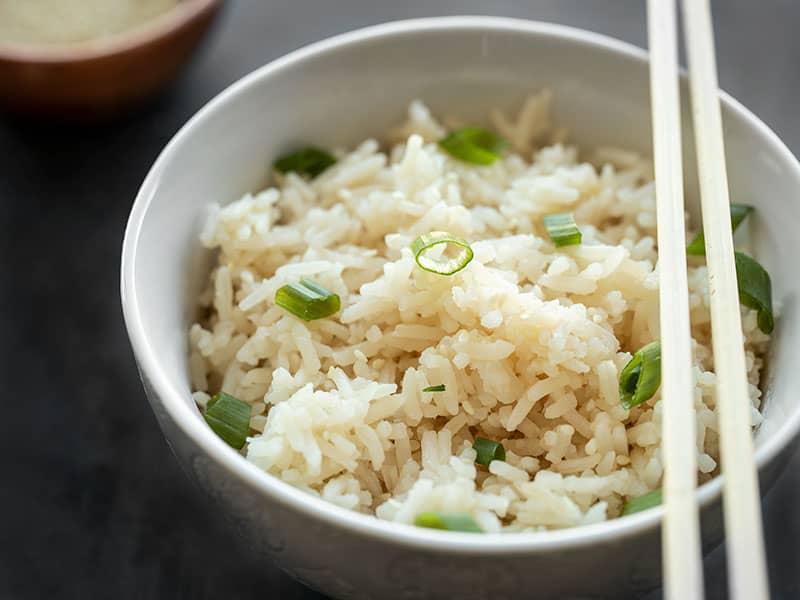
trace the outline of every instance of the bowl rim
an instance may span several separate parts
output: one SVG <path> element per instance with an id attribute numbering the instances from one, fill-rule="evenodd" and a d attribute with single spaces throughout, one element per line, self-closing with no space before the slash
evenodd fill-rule
<path id="1" fill-rule="evenodd" d="M 150 170 L 135 199 L 124 236 L 121 264 L 121 297 L 124 318 L 131 343 L 143 379 L 150 383 L 155 396 L 151 401 L 161 402 L 170 420 L 211 459 L 250 487 L 285 507 L 332 526 L 346 529 L 355 534 L 400 546 L 454 554 L 502 555 L 572 549 L 591 544 L 618 541 L 648 532 L 659 525 L 664 515 L 663 506 L 617 519 L 565 529 L 533 533 L 488 533 L 480 535 L 432 530 L 386 521 L 340 507 L 304 492 L 261 470 L 223 442 L 206 426 L 162 368 L 145 334 L 137 298 L 135 268 L 139 235 L 165 166 L 198 124 L 225 109 L 230 101 L 259 82 L 321 54 L 385 37 L 464 31 L 519 34 L 564 40 L 646 63 L 650 59 L 644 49 L 602 34 L 558 24 L 513 18 L 478 16 L 446 16 L 396 21 L 367 27 L 334 36 L 297 49 L 255 70 L 227 87 L 193 115 L 168 143 Z M 771 129 L 735 99 L 720 90 L 722 106 L 745 122 L 794 168 L 800 179 L 800 164 L 792 153 Z M 798 408 L 755 450 L 757 467 L 761 470 L 788 445 L 800 429 L 800 412 Z M 696 490 L 699 506 L 705 509 L 720 498 L 722 477 L 716 477 Z"/>
<path id="2" fill-rule="evenodd" d="M 148 45 L 159 39 L 167 37 L 180 30 L 203 15 L 220 7 L 224 0 L 182 0 L 173 7 L 140 24 L 108 36 L 72 43 L 47 45 L 0 42 L 0 61 L 57 65 L 101 59 L 116 55 L 123 54 L 136 48 Z"/>

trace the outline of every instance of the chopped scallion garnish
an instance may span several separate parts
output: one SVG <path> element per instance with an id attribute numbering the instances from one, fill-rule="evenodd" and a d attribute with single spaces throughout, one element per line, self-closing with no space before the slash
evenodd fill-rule
<path id="1" fill-rule="evenodd" d="M 449 513 L 425 512 L 417 515 L 414 522 L 416 526 L 443 530 L 476 533 L 482 533 L 482 531 L 472 516 L 466 513 Z"/>
<path id="2" fill-rule="evenodd" d="M 653 397 L 660 385 L 661 377 L 661 365 L 660 342 L 654 341 L 640 348 L 620 373 L 619 386 L 621 404 L 626 409 L 630 409 Z"/>
<path id="3" fill-rule="evenodd" d="M 414 240 L 410 246 L 419 267 L 426 271 L 447 276 L 452 275 L 463 269 L 473 258 L 473 251 L 467 242 L 446 232 L 434 231 L 420 236 Z M 455 256 L 448 257 L 447 252 L 455 248 Z M 441 250 L 440 256 L 434 257 L 435 253 Z M 442 244 L 444 248 L 436 248 Z"/>
<path id="4" fill-rule="evenodd" d="M 506 455 L 503 445 L 497 442 L 485 438 L 477 437 L 473 444 L 473 448 L 477 453 L 475 463 L 488 467 L 493 460 L 505 461 Z"/>
<path id="5" fill-rule="evenodd" d="M 631 499 L 624 504 L 622 511 L 623 516 L 628 515 L 648 509 L 660 505 L 662 502 L 662 489 L 660 488 L 641 496 Z"/>
<path id="6" fill-rule="evenodd" d="M 741 304 L 758 311 L 757 320 L 759 329 L 766 334 L 771 333 L 774 327 L 774 322 L 772 309 L 771 280 L 766 270 L 755 260 L 747 255 L 740 252 L 735 252 L 735 260 L 739 297 Z"/>
<path id="7" fill-rule="evenodd" d="M 752 206 L 739 204 L 730 204 L 730 210 L 732 229 L 734 232 L 749 214 L 754 210 Z M 685 252 L 689 255 L 705 256 L 705 242 L 702 228 L 688 245 Z"/>
<path id="8" fill-rule="evenodd" d="M 735 262 L 740 303 L 759 312 L 757 318 L 759 330 L 767 334 L 771 333 L 774 327 L 771 292 L 771 279 L 766 270 L 754 259 L 743 253 L 736 251 L 735 256 Z M 730 209 L 732 228 L 734 232 L 749 214 L 754 210 L 751 205 L 731 204 Z M 692 241 L 687 247 L 686 252 L 690 255 L 705 256 L 705 242 L 702 228 Z"/>
<path id="9" fill-rule="evenodd" d="M 209 400 L 206 406 L 204 417 L 207 423 L 216 434 L 232 447 L 237 450 L 243 447 L 249 432 L 249 425 L 251 412 L 250 405 L 224 392 L 219 392 Z"/>
<path id="10" fill-rule="evenodd" d="M 315 147 L 307 147 L 291 154 L 282 157 L 276 160 L 273 164 L 274 168 L 283 173 L 294 172 L 304 175 L 308 175 L 313 178 L 320 174 L 335 163 L 336 159 L 328 153 Z"/>
<path id="11" fill-rule="evenodd" d="M 480 165 L 490 165 L 498 159 L 503 151 L 509 146 L 504 139 L 485 129 L 474 127 L 467 127 L 451 133 L 439 142 L 439 146 L 453 157 L 465 162 Z"/>
<path id="12" fill-rule="evenodd" d="M 551 240 L 556 247 L 560 247 L 580 244 L 582 240 L 582 234 L 575 222 L 572 213 L 557 213 L 544 216 L 544 225 Z"/>
<path id="13" fill-rule="evenodd" d="M 422 392 L 442 392 L 446 390 L 446 385 L 444 384 L 437 384 L 439 385 L 434 385 L 423 388 Z"/>
<path id="14" fill-rule="evenodd" d="M 275 303 L 303 320 L 309 321 L 326 317 L 335 314 L 340 308 L 340 299 L 338 295 L 307 279 L 303 279 L 298 283 L 287 284 L 278 289 L 275 298 Z"/>

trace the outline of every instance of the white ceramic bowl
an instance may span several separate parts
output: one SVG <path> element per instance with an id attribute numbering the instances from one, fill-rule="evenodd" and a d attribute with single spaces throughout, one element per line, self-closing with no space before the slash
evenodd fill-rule
<path id="1" fill-rule="evenodd" d="M 304 582 L 336 598 L 428 598 L 495 599 L 524 597 L 551 598 L 621 598 L 654 588 L 660 579 L 659 527 L 661 508 L 606 523 L 540 534 L 476 535 L 434 531 L 394 524 L 357 514 L 316 499 L 258 470 L 209 430 L 191 400 L 187 364 L 187 328 L 197 292 L 208 273 L 209 257 L 196 239 L 209 202 L 228 202 L 264 184 L 271 160 L 300 143 L 349 144 L 380 134 L 402 118 L 410 99 L 423 98 L 435 111 L 459 115 L 467 122 L 482 123 L 489 107 L 515 108 L 527 92 L 546 86 L 555 91 L 557 122 L 570 128 L 573 140 L 585 147 L 612 143 L 649 153 L 650 139 L 647 57 L 643 50 L 596 34 L 544 23 L 481 17 L 458 17 L 408 21 L 368 28 L 314 44 L 271 63 L 231 86 L 200 111 L 169 143 L 146 178 L 132 211 L 123 248 L 122 301 L 129 334 L 151 405 L 172 448 L 187 473 L 220 505 L 219 515 L 260 554 Z M 732 198 L 756 205 L 757 255 L 773 276 L 775 301 L 781 306 L 766 383 L 765 423 L 756 436 L 762 488 L 774 481 L 800 424 L 800 404 L 796 390 L 800 334 L 796 303 L 800 284 L 794 261 L 800 254 L 799 164 L 775 134 L 736 101 L 722 95 Z M 722 538 L 719 504 L 720 485 L 718 479 L 701 487 L 704 547 L 714 547 Z M 686 155 L 688 196 L 695 196 L 693 155 Z M 684 141 L 690 146 L 688 99 L 684 91 Z"/>

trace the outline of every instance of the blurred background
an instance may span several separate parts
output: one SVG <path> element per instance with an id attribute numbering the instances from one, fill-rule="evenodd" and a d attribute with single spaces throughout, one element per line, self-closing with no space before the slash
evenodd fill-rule
<path id="1" fill-rule="evenodd" d="M 644 47 L 646 40 L 644 0 L 494 0 L 490 5 L 476 0 L 229 0 L 188 66 L 160 96 L 112 120 L 71 125 L 40 118 L 0 113 L 0 252 L 4 285 L 0 300 L 0 368 L 6 392 L 0 434 L 0 599 L 62 598 L 173 599 L 236 598 L 318 599 L 324 598 L 244 553 L 180 472 L 145 400 L 124 330 L 119 303 L 119 255 L 126 218 L 140 183 L 163 146 L 190 116 L 232 81 L 289 51 L 322 38 L 359 27 L 395 19 L 452 14 L 490 14 L 552 21 L 604 33 Z M 796 154 L 800 154 L 800 122 L 796 110 L 800 87 L 800 3 L 795 0 L 719 0 L 714 5 L 721 85 L 774 129 Z M 764 505 L 769 568 L 774 598 L 800 598 L 800 453 L 796 455 Z M 708 598 L 725 598 L 725 551 L 719 547 L 705 559 Z M 662 597 L 657 589 L 648 598 Z"/>

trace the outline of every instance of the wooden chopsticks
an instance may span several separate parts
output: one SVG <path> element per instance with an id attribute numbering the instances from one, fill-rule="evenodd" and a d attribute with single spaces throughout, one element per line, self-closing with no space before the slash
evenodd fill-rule
<path id="1" fill-rule="evenodd" d="M 768 590 L 757 474 L 754 460 L 747 377 L 730 216 L 729 197 L 711 15 L 709 0 L 683 0 L 683 11 L 690 76 L 692 107 L 708 271 L 714 364 L 717 377 L 717 403 L 719 415 L 729 589 L 730 597 L 744 600 L 768 600 Z"/>
<path id="2" fill-rule="evenodd" d="M 708 271 L 714 361 L 717 378 L 717 405 L 719 410 L 729 588 L 731 598 L 746 600 L 767 600 L 768 592 L 757 474 L 754 461 L 748 388 L 730 214 L 730 206 L 710 6 L 708 0 L 683 0 L 683 13 L 690 72 L 691 95 Z M 703 585 L 698 515 L 695 500 L 696 473 L 695 418 L 691 372 L 691 351 L 686 262 L 679 90 L 678 83 L 676 17 L 675 0 L 648 0 L 648 32 L 651 54 L 650 76 L 658 225 L 662 370 L 662 389 L 665 520 L 662 546 L 666 597 L 672 600 L 702 599 Z"/>
<path id="3" fill-rule="evenodd" d="M 666 598 L 683 600 L 703 598 L 703 577 L 698 513 L 694 494 L 697 480 L 694 387 L 692 376 L 691 341 L 686 256 L 679 87 L 678 70 L 676 8 L 674 0 L 648 0 L 648 35 L 650 50 L 650 82 L 658 230 L 661 352 L 662 385 L 662 456 L 665 467 L 663 490 L 666 509 L 662 541 Z"/>

